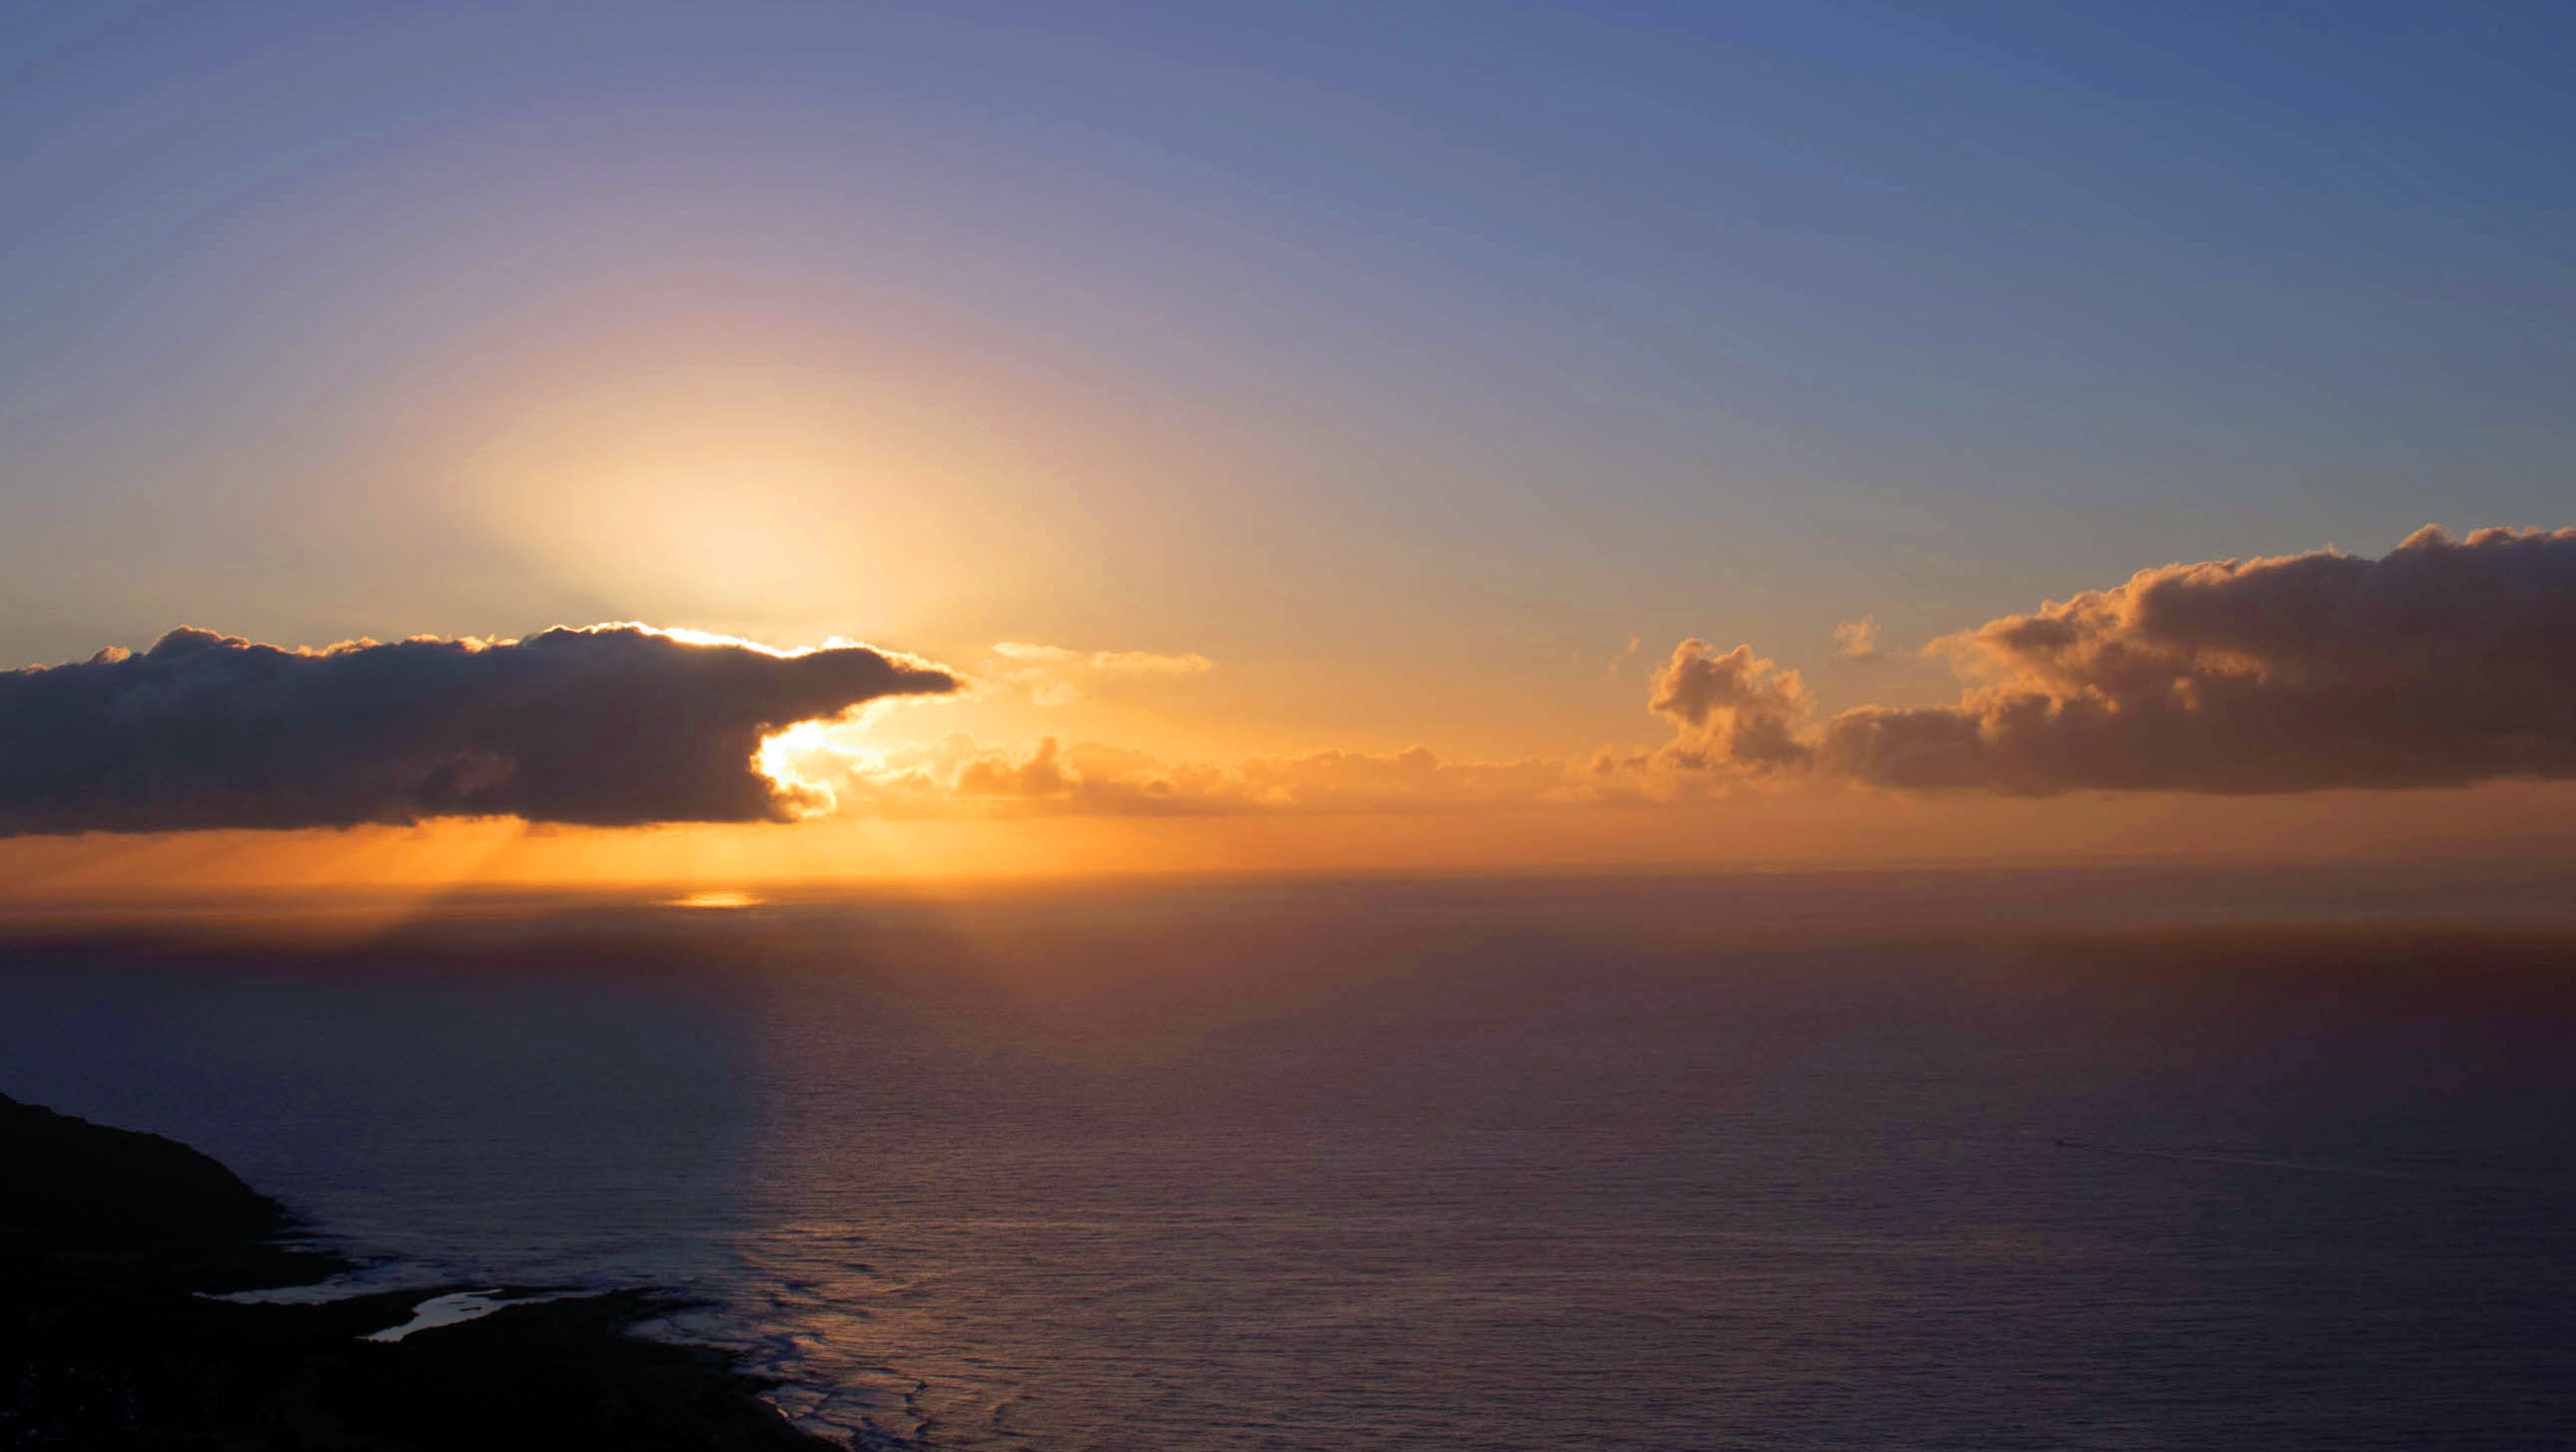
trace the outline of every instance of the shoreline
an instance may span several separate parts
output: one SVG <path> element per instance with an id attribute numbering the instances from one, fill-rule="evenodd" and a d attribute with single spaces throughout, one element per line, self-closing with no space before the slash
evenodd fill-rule
<path id="1" fill-rule="evenodd" d="M 697 1304 L 692 1298 L 644 1288 L 580 1294 L 539 1287 L 404 1287 L 315 1302 L 235 1299 L 238 1293 L 295 1289 L 355 1267 L 339 1253 L 297 1240 L 303 1229 L 278 1205 L 201 1152 L 161 1136 L 94 1124 L 0 1097 L 0 1446 L 102 1448 L 176 1445 L 421 1452 L 467 1445 L 504 1449 L 714 1449 L 719 1452 L 813 1452 L 836 1445 L 798 1430 L 760 1395 L 770 1386 L 720 1350 L 642 1340 L 631 1327 Z M 510 1298 L 466 1318 L 423 1317 L 431 1305 L 469 1295 Z"/>

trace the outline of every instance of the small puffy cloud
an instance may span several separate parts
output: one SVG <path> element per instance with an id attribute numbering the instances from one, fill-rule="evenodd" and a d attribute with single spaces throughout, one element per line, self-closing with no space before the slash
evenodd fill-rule
<path id="1" fill-rule="evenodd" d="M 2462 540 L 2429 526 L 2378 560 L 2327 550 L 2286 557 L 2173 564 L 1935 642 L 1972 686 L 1953 706 L 1855 708 L 1816 724 L 1799 692 L 1770 691 L 1747 647 L 1718 658 L 1687 642 L 1655 705 L 1683 726 L 1669 752 L 1686 765 L 1765 771 L 1798 757 L 1822 773 L 1897 788 L 1959 788 L 2036 795 L 2086 789 L 2248 793 L 2461 785 L 2496 778 L 2576 778 L 2576 530 L 2483 529 Z"/>
<path id="2" fill-rule="evenodd" d="M 1755 772 L 1801 768 L 1809 763 L 1810 749 L 1800 736 L 1813 711 L 1812 699 L 1799 674 L 1753 654 L 1750 645 L 1741 645 L 1722 655 L 1712 654 L 1706 643 L 1696 638 L 1683 641 L 1652 683 L 1649 708 L 1677 724 L 1678 735 L 1659 755 L 1667 762 L 1693 769 L 1723 764 Z"/>
<path id="3" fill-rule="evenodd" d="M 1839 623 L 1834 627 L 1833 638 L 1837 651 L 1847 659 L 1860 662 L 1879 660 L 1881 654 L 1877 623 L 1874 616 L 1865 615 L 1856 619 Z"/>
<path id="4" fill-rule="evenodd" d="M 1079 651 L 1051 645 L 1004 641 L 991 647 L 997 663 L 985 673 L 994 685 L 1025 690 L 1037 705 L 1064 705 L 1082 699 L 1086 680 L 1103 675 L 1183 676 L 1204 673 L 1214 668 L 1214 661 L 1195 653 L 1174 655 L 1140 651 Z"/>
<path id="5" fill-rule="evenodd" d="M 955 691 L 956 677 L 926 663 L 847 643 L 789 653 L 726 638 L 624 624 L 549 631 L 518 641 L 422 638 L 299 651 L 182 627 L 140 655 L 111 649 L 86 662 L 0 673 L 0 834 L 335 826 L 469 815 L 595 825 L 789 819 L 818 803 L 756 769 L 764 738 L 797 722 L 833 718 L 874 699 Z"/>

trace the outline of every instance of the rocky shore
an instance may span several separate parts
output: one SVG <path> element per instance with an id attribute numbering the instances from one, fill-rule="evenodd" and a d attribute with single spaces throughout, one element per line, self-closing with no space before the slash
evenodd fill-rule
<path id="1" fill-rule="evenodd" d="M 105 1127 L 0 1097 L 0 1448 L 366 1449 L 370 1452 L 452 1449 L 811 1451 L 831 1445 L 795 1431 L 722 1353 L 639 1340 L 627 1328 L 683 1304 L 647 1290 L 543 1300 L 383 1342 L 362 1338 L 405 1321 L 433 1287 L 307 1304 L 247 1304 L 209 1298 L 211 1294 L 306 1284 L 348 1267 L 336 1254 L 296 1242 L 293 1220 L 211 1157 L 159 1136 Z"/>

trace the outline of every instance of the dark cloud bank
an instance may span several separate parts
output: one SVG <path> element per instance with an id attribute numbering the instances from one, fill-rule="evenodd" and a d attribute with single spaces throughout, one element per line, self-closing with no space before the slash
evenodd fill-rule
<path id="1" fill-rule="evenodd" d="M 2462 540 L 2428 527 L 2377 560 L 2335 552 L 2171 565 L 1934 642 L 1970 685 L 1951 706 L 1857 708 L 1824 718 L 1800 676 L 1752 653 L 1686 640 L 1655 679 L 1650 706 L 1676 729 L 1659 751 L 1597 757 L 1588 790 L 1560 761 L 1454 767 L 1417 752 L 1385 760 L 1328 753 L 1222 771 L 1178 767 L 1132 791 L 1133 755 L 1091 746 L 1027 759 L 927 760 L 900 780 L 935 798 L 1042 797 L 1081 810 L 1266 810 L 1346 802 L 1367 810 L 1660 797 L 1655 779 L 1720 775 L 1851 780 L 1884 787 L 2042 795 L 2079 790 L 2257 793 L 2459 785 L 2502 778 L 2576 778 L 2576 531 L 2481 530 Z M 182 628 L 139 656 L 112 650 L 84 663 L 0 673 L 0 835 L 234 827 L 289 828 L 489 814 L 588 825 L 785 819 L 807 805 L 752 766 L 763 736 L 888 695 L 953 692 L 957 677 L 859 646 L 782 655 L 740 645 L 692 643 L 637 626 L 600 626 L 503 643 L 431 639 L 294 652 Z"/>
<path id="2" fill-rule="evenodd" d="M 830 717 L 879 696 L 952 692 L 959 682 L 947 673 L 856 646 L 782 655 L 740 645 L 689 643 L 637 626 L 550 630 L 517 642 L 423 639 L 297 652 L 182 627 L 139 656 L 112 649 L 86 662 L 0 673 L 0 834 L 400 824 L 443 815 L 512 815 L 535 821 L 596 825 L 784 819 L 796 805 L 751 765 L 762 736 L 794 722 Z"/>
<path id="3" fill-rule="evenodd" d="M 2576 777 L 2576 531 L 2482 529 L 2462 541 L 2429 526 L 2377 560 L 2327 550 L 2283 558 L 2170 565 L 1933 643 L 1974 685 L 1956 705 L 1918 708 L 1862 707 L 1816 723 L 1800 680 L 1741 647 L 1723 657 L 1687 641 L 1661 675 L 1653 705 L 1680 728 L 1662 756 L 1675 765 L 1767 773 L 1808 771 L 1901 788 L 1969 788 L 2031 795 L 2090 789 L 2249 793 L 2456 785 L 2491 779 Z"/>

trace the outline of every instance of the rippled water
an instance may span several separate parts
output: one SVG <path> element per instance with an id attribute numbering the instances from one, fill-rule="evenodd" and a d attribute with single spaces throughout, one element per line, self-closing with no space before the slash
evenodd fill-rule
<path id="1" fill-rule="evenodd" d="M 2010 909 L 2015 897 L 1848 899 L 1848 887 L 1531 884 L 1287 887 L 749 904 L 724 911 L 588 904 L 479 905 L 370 935 L 21 941 L 0 964 L 0 1090 L 199 1143 L 398 1274 L 428 1281 L 688 1285 L 714 1304 L 666 1330 L 747 1348 L 800 1420 L 867 1446 L 1094 1448 L 1480 1447 L 2542 1447 L 2576 1424 L 2576 958 L 2556 931 L 2214 928 L 2097 934 Z"/>

